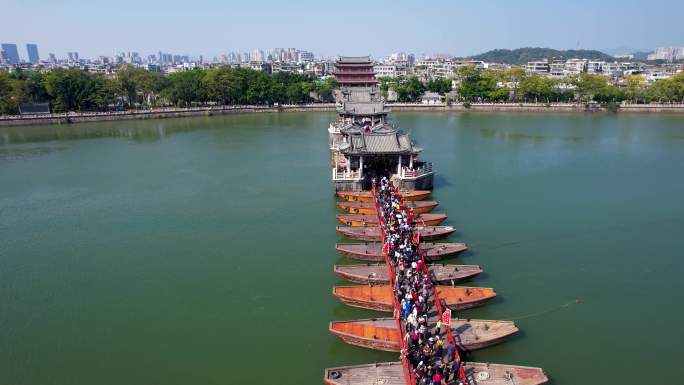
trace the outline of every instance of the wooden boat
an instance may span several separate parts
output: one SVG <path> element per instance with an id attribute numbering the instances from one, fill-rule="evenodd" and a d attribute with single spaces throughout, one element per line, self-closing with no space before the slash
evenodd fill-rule
<path id="1" fill-rule="evenodd" d="M 337 203 L 337 207 L 349 213 L 356 214 L 363 214 L 374 215 L 378 213 L 373 202 L 356 202 L 342 201 Z M 434 208 L 438 206 L 438 201 L 409 201 L 405 203 L 407 207 L 413 209 L 414 213 L 418 214 L 431 212 Z"/>
<path id="2" fill-rule="evenodd" d="M 335 245 L 337 252 L 346 257 L 352 259 L 367 261 L 384 261 L 384 256 L 382 253 L 382 244 L 379 242 L 372 242 L 368 243 L 339 243 Z M 461 243 L 439 243 L 421 242 L 420 247 L 424 254 L 427 261 L 434 261 L 458 254 L 468 249 L 467 244 Z"/>
<path id="3" fill-rule="evenodd" d="M 378 363 L 326 368 L 324 372 L 324 383 L 328 385 L 406 385 L 404 366 L 399 362 L 385 362 Z M 548 382 L 548 378 L 541 368 L 512 365 L 471 362 L 464 362 L 463 366 L 469 385 L 540 385 Z"/>
<path id="4" fill-rule="evenodd" d="M 389 284 L 389 278 L 386 264 L 383 263 L 379 264 L 343 265 L 334 265 L 334 272 L 342 278 L 352 282 L 364 284 Z M 465 281 L 474 277 L 481 273 L 482 269 L 477 265 L 436 264 L 429 264 L 428 268 L 432 275 L 433 282 L 438 283 L 453 283 Z"/>
<path id="5" fill-rule="evenodd" d="M 394 318 L 374 318 L 368 319 L 345 321 L 332 321 L 329 326 L 329 331 L 349 344 L 366 348 L 394 352 L 399 352 L 401 348 L 401 337 L 397 322 Z M 503 342 L 506 338 L 514 334 L 519 330 L 512 321 L 455 319 L 451 320 L 451 329 L 458 347 L 463 350 L 474 350 L 483 348 Z"/>
<path id="6" fill-rule="evenodd" d="M 379 222 L 377 215 L 373 214 L 338 214 L 336 217 L 338 221 L 347 226 L 357 227 L 364 226 L 377 226 Z M 416 224 L 423 226 L 434 226 L 438 225 L 447 219 L 447 215 L 440 213 L 437 214 L 433 213 L 427 213 L 425 214 L 419 214 L 415 216 L 414 220 Z"/>
<path id="7" fill-rule="evenodd" d="M 372 192 L 368 191 L 341 191 L 337 192 L 337 196 L 345 200 L 352 202 L 373 202 Z M 431 194 L 431 190 L 416 190 L 412 191 L 400 191 L 399 195 L 406 201 L 416 201 L 423 200 Z"/>
<path id="8" fill-rule="evenodd" d="M 381 238 L 379 227 L 375 226 L 371 227 L 349 227 L 337 226 L 336 231 L 341 234 L 352 239 L 371 241 L 379 241 Z M 456 231 L 455 227 L 449 226 L 428 226 L 424 227 L 416 227 L 416 231 L 419 233 L 422 240 L 430 240 L 446 236 Z"/>
<path id="9" fill-rule="evenodd" d="M 333 295 L 346 304 L 350 306 L 380 311 L 389 312 L 393 312 L 393 293 L 390 285 L 357 285 L 355 286 L 339 286 L 333 287 Z M 470 287 L 455 287 L 436 285 L 435 288 L 440 298 L 447 306 L 453 310 L 461 310 L 479 306 L 492 299 L 497 295 L 492 288 Z"/>

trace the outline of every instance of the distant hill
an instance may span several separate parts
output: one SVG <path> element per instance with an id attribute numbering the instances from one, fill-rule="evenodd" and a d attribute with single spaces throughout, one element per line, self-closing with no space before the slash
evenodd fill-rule
<path id="1" fill-rule="evenodd" d="M 528 47 L 510 50 L 508 49 L 496 49 L 477 55 L 470 57 L 471 59 L 489 62 L 512 64 L 525 64 L 530 61 L 535 61 L 557 57 L 561 57 L 566 59 L 573 58 L 580 58 L 585 59 L 613 61 L 613 57 L 600 51 L 592 50 L 558 50 L 547 48 L 537 48 Z"/>

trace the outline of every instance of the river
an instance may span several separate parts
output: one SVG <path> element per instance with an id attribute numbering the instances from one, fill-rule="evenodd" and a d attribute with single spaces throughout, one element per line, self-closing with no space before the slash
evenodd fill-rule
<path id="1" fill-rule="evenodd" d="M 281 113 L 49 126 L 0 128 L 0 383 L 17 385 L 82 384 L 321 384 L 324 367 L 399 359 L 397 354 L 376 352 L 343 344 L 327 331 L 329 321 L 382 315 L 344 306 L 331 296 L 332 285 L 344 283 L 331 272 L 334 263 L 350 263 L 335 255 L 335 211 L 328 160 L 327 125 L 333 113 Z M 467 242 L 472 250 L 449 262 L 481 265 L 485 272 L 471 284 L 496 288 L 499 297 L 483 307 L 458 313 L 462 318 L 515 319 L 522 332 L 505 343 L 470 354 L 469 360 L 543 367 L 554 384 L 613 385 L 681 381 L 684 310 L 680 294 L 684 291 L 684 117 L 673 115 L 475 113 L 404 113 L 391 115 L 401 128 L 409 131 L 437 170 L 434 197 L 459 232 L 450 240 Z"/>

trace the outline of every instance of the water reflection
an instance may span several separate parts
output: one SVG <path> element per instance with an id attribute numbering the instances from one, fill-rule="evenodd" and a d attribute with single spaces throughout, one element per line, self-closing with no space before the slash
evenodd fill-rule
<path id="1" fill-rule="evenodd" d="M 0 145 L 67 140 L 95 139 L 100 138 L 128 138 L 137 142 L 153 142 L 172 134 L 186 132 L 201 129 L 212 128 L 211 124 L 202 124 L 204 120 L 176 119 L 152 122 L 148 121 L 126 121 L 49 125 L 14 127 L 0 127 Z"/>
<path id="2" fill-rule="evenodd" d="M 4 148 L 0 147 L 0 161 L 15 161 L 29 158 L 39 156 L 50 154 L 55 152 L 64 151 L 67 147 L 40 147 L 18 148 Z"/>

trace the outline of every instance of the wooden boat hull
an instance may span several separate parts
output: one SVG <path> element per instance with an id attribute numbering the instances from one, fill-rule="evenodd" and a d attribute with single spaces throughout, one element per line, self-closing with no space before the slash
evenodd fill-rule
<path id="1" fill-rule="evenodd" d="M 379 241 L 381 237 L 379 229 L 377 226 L 367 227 L 350 227 L 338 226 L 336 229 L 337 232 L 349 238 L 354 239 L 368 241 Z M 419 233 L 422 240 L 431 240 L 448 236 L 456 231 L 455 227 L 447 226 L 428 226 L 424 227 L 416 227 L 416 231 Z"/>
<path id="2" fill-rule="evenodd" d="M 337 252 L 346 257 L 352 259 L 366 261 L 384 261 L 384 256 L 382 253 L 382 244 L 377 242 L 365 243 L 354 243 L 336 244 L 336 248 Z M 420 246 L 424 253 L 427 261 L 436 261 L 448 257 L 456 255 L 468 249 L 467 244 L 461 243 L 437 243 L 421 242 Z"/>
<path id="3" fill-rule="evenodd" d="M 375 318 L 349 321 L 334 321 L 329 324 L 329 332 L 338 337 L 348 344 L 371 349 L 394 352 L 399 352 L 401 348 L 401 338 L 396 320 L 392 318 Z M 459 348 L 463 350 L 473 350 L 480 349 L 500 343 L 518 331 L 518 329 L 512 321 L 480 320 L 452 319 L 451 328 Z"/>
<path id="4" fill-rule="evenodd" d="M 397 352 L 401 350 L 401 334 L 396 320 L 392 318 L 380 318 L 378 319 L 372 319 L 353 321 L 334 321 L 329 324 L 329 331 L 333 334 L 349 344 L 361 347 L 384 351 Z"/>
<path id="5" fill-rule="evenodd" d="M 356 286 L 337 286 L 333 288 L 333 295 L 346 304 L 350 306 L 379 311 L 388 312 L 393 312 L 393 293 L 390 285 L 378 285 L 372 286 L 358 285 Z M 436 285 L 435 287 L 441 300 L 445 302 L 446 306 L 454 310 L 461 310 L 479 306 L 492 299 L 496 296 L 494 290 L 490 288 L 470 287 L 455 287 Z"/>
<path id="6" fill-rule="evenodd" d="M 453 310 L 462 310 L 480 306 L 496 297 L 496 293 L 492 288 L 472 287 L 456 287 L 438 285 L 434 286 L 440 299 L 445 302 L 446 306 Z"/>
<path id="7" fill-rule="evenodd" d="M 356 202 L 342 201 L 337 203 L 337 207 L 351 214 L 355 214 L 376 215 L 377 211 L 373 202 Z M 406 206 L 412 209 L 415 214 L 419 214 L 428 213 L 438 206 L 438 201 L 410 201 L 406 202 Z"/>
<path id="8" fill-rule="evenodd" d="M 339 286 L 333 287 L 333 295 L 341 301 L 349 306 L 385 312 L 393 312 L 393 294 L 390 285 L 366 286 Z"/>
<path id="9" fill-rule="evenodd" d="M 341 191 L 337 193 L 337 196 L 348 201 L 353 202 L 373 202 L 372 192 L 368 191 L 362 191 L 358 192 L 350 191 Z M 429 190 L 415 190 L 413 191 L 401 191 L 399 194 L 404 201 L 417 201 L 422 200 L 428 197 L 432 192 Z"/>
<path id="10" fill-rule="evenodd" d="M 338 214 L 336 217 L 339 222 L 347 226 L 356 227 L 377 226 L 379 222 L 377 215 L 363 214 Z M 446 214 L 431 214 L 420 214 L 415 217 L 415 223 L 424 226 L 437 226 L 448 218 Z"/>
<path id="11" fill-rule="evenodd" d="M 371 385 L 375 384 L 392 385 L 406 385 L 404 368 L 401 362 L 384 362 L 379 363 L 326 368 L 324 372 L 324 383 L 328 385 Z M 472 385 L 539 385 L 548 383 L 548 379 L 542 368 L 511 365 L 470 362 L 464 362 L 463 367 L 468 379 L 468 383 Z"/>
<path id="12" fill-rule="evenodd" d="M 334 265 L 334 271 L 337 275 L 346 280 L 357 283 L 366 284 L 389 284 L 389 277 L 386 265 L 383 262 L 378 264 L 346 265 Z M 480 274 L 482 270 L 479 265 L 429 264 L 428 268 L 431 273 L 435 283 L 453 283 L 466 281 Z"/>
<path id="13" fill-rule="evenodd" d="M 496 345 L 503 342 L 512 335 L 516 334 L 519 330 L 513 321 L 497 320 L 452 319 L 450 328 L 458 346 L 463 350 L 476 350 Z"/>

